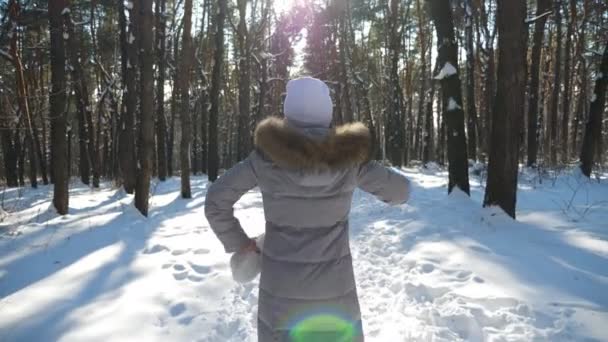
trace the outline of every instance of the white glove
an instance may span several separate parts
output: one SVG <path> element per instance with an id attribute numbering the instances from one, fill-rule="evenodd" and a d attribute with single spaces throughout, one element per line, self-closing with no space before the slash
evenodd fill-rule
<path id="1" fill-rule="evenodd" d="M 263 248 L 264 240 L 264 233 L 262 235 L 256 238 L 256 244 L 259 252 L 250 251 L 234 253 L 231 258 L 230 263 L 233 279 L 239 283 L 247 283 L 255 279 L 261 270 L 261 259 L 262 257 L 261 252 Z"/>

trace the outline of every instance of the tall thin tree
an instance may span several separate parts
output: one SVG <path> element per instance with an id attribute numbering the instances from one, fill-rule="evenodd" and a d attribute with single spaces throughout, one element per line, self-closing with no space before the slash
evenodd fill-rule
<path id="1" fill-rule="evenodd" d="M 590 177 L 592 170 L 596 153 L 601 145 L 602 125 L 602 118 L 605 107 L 606 98 L 606 94 L 608 86 L 608 43 L 604 49 L 600 68 L 596 78 L 596 82 L 588 119 L 586 126 L 581 153 L 580 158 L 580 168 L 585 176 Z"/>
<path id="2" fill-rule="evenodd" d="M 550 0 L 537 0 L 536 17 L 534 25 L 534 30 L 530 76 L 528 115 L 527 144 L 527 165 L 532 166 L 536 164 L 537 160 L 539 136 L 539 130 L 538 123 L 539 117 L 538 112 L 540 88 L 540 66 L 545 27 L 547 19 L 547 14 L 550 7 Z"/>
<path id="3" fill-rule="evenodd" d="M 157 77 L 156 92 L 156 145 L 158 176 L 160 181 L 164 181 L 167 176 L 167 149 L 166 132 L 167 126 L 165 114 L 165 104 L 164 100 L 165 96 L 166 59 L 166 0 L 156 0 L 155 4 L 156 26 L 156 47 L 158 67 Z"/>
<path id="4" fill-rule="evenodd" d="M 49 13 L 50 51 L 51 73 L 51 79 L 52 89 L 49 95 L 50 109 L 51 141 L 51 153 L 53 181 L 54 181 L 53 204 L 59 214 L 64 215 L 68 213 L 69 200 L 68 185 L 68 171 L 67 148 L 66 130 L 67 124 L 66 89 L 66 83 L 65 66 L 66 62 L 64 42 L 63 37 L 63 24 L 62 13 L 66 13 L 69 8 L 66 0 L 51 0 L 48 7 Z"/>
<path id="5" fill-rule="evenodd" d="M 224 24 L 227 8 L 227 0 L 218 0 L 218 12 L 216 18 L 215 48 L 213 72 L 212 73 L 212 82 L 210 98 L 211 105 L 208 128 L 209 132 L 209 141 L 208 164 L 209 171 L 208 176 L 210 181 L 214 181 L 218 178 L 219 164 L 218 135 L 218 125 L 219 99 L 220 91 L 222 87 L 221 76 L 223 66 L 224 52 Z"/>
<path id="6" fill-rule="evenodd" d="M 123 111 L 120 119 L 119 138 L 119 161 L 123 184 L 125 191 L 130 194 L 134 192 L 136 184 L 136 171 L 135 130 L 135 119 L 137 108 L 137 96 L 138 92 L 137 81 L 137 66 L 139 65 L 138 54 L 138 17 L 139 0 L 135 0 L 129 3 L 129 21 L 128 26 L 125 14 L 125 7 L 123 1 L 118 1 L 121 32 L 120 36 L 122 57 L 123 102 Z"/>
<path id="7" fill-rule="evenodd" d="M 490 156 L 488 168 L 488 178 L 484 202 L 484 206 L 498 205 L 509 215 L 514 218 L 516 214 L 516 202 L 519 149 L 519 142 L 524 110 L 524 97 L 526 85 L 526 76 L 527 26 L 525 22 L 527 11 L 526 0 L 498 0 L 497 5 L 498 44 L 499 56 L 497 90 L 493 114 Z"/>
<path id="8" fill-rule="evenodd" d="M 192 0 L 185 0 L 183 22 L 182 54 L 178 73 L 180 100 L 180 110 L 181 126 L 182 130 L 180 148 L 181 194 L 183 198 L 191 198 L 190 176 L 191 160 L 192 126 L 190 111 L 190 100 L 189 91 L 191 75 L 191 68 L 193 56 L 191 31 L 192 23 Z"/>
<path id="9" fill-rule="evenodd" d="M 141 112 L 140 115 L 140 129 L 138 147 L 138 160 L 139 164 L 135 195 L 135 206 L 144 216 L 148 216 L 148 206 L 149 192 L 152 170 L 152 163 L 154 148 L 154 110 L 153 101 L 154 97 L 153 66 L 154 62 L 153 51 L 153 34 L 152 30 L 153 26 L 152 0 L 140 0 L 140 6 L 139 19 L 140 55 L 141 62 L 140 93 Z"/>
<path id="10" fill-rule="evenodd" d="M 464 112 L 462 106 L 462 98 L 461 83 L 458 70 L 458 46 L 455 38 L 451 7 L 448 2 L 439 0 L 430 0 L 431 11 L 437 34 L 438 48 L 438 58 L 441 72 L 436 76 L 441 82 L 444 112 L 443 116 L 447 124 L 447 140 L 449 168 L 449 182 L 448 191 L 451 192 L 456 186 L 469 195 L 470 189 L 468 173 L 467 144 L 464 126 Z"/>
<path id="11" fill-rule="evenodd" d="M 554 19 L 556 28 L 555 37 L 555 56 L 553 62 L 553 80 L 551 85 L 552 89 L 549 117 L 549 145 L 546 147 L 549 149 L 550 159 L 550 163 L 555 166 L 557 163 L 557 153 L 559 146 L 558 133 L 559 102 L 562 78 L 561 72 L 562 74 L 562 25 L 561 4 L 561 0 L 554 0 Z"/>

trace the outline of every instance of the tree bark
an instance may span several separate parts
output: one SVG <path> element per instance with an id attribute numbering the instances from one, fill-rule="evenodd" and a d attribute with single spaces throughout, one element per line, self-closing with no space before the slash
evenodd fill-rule
<path id="1" fill-rule="evenodd" d="M 182 198 L 191 198 L 190 175 L 191 159 L 192 126 L 190 112 L 190 103 L 189 90 L 191 74 L 192 56 L 191 17 L 192 19 L 192 0 L 185 0 L 184 14 L 183 19 L 184 22 L 183 27 L 182 52 L 180 64 L 178 71 L 180 102 L 180 114 L 182 134 L 181 133 L 180 154 L 181 190 Z"/>
<path id="2" fill-rule="evenodd" d="M 62 13 L 65 9 L 69 9 L 67 0 L 50 0 L 49 5 L 50 56 L 51 62 L 51 77 L 52 89 L 49 95 L 50 109 L 51 141 L 51 153 L 53 181 L 54 181 L 53 203 L 59 215 L 65 215 L 68 213 L 69 201 L 69 188 L 67 150 L 66 129 L 67 125 L 66 86 L 65 64 L 66 61 L 63 37 L 63 24 Z"/>
<path id="3" fill-rule="evenodd" d="M 134 192 L 136 184 L 136 174 L 137 170 L 136 165 L 135 136 L 135 119 L 137 108 L 137 99 L 138 89 L 137 85 L 138 47 L 138 32 L 137 34 L 139 0 L 132 0 L 133 7 L 129 10 L 129 14 L 130 21 L 127 28 L 124 5 L 123 1 L 118 1 L 119 7 L 119 13 L 121 24 L 121 45 L 123 65 L 123 76 L 122 74 L 124 88 L 123 95 L 123 110 L 120 121 L 119 146 L 119 152 L 120 168 L 125 192 L 131 194 Z"/>
<path id="4" fill-rule="evenodd" d="M 458 51 L 457 42 L 455 38 L 451 7 L 447 5 L 445 1 L 437 0 L 430 0 L 432 17 L 436 27 L 438 44 L 438 58 L 440 68 L 447 71 L 456 70 L 456 73 L 446 75 L 441 80 L 444 114 L 447 126 L 447 136 L 449 180 L 448 190 L 450 194 L 455 186 L 466 193 L 470 194 L 468 171 L 467 146 L 464 124 L 464 112 L 462 108 L 462 94 L 458 68 Z"/>
<path id="5" fill-rule="evenodd" d="M 386 136 L 385 140 L 387 152 L 390 160 L 393 165 L 399 167 L 403 165 L 404 157 L 405 140 L 404 133 L 405 128 L 403 116 L 403 97 L 400 84 L 399 69 L 398 71 L 401 47 L 401 33 L 399 29 L 400 7 L 400 1 L 396 0 L 390 0 L 388 11 L 389 13 L 388 23 L 389 31 L 389 57 L 388 64 L 389 82 L 388 87 L 389 89 L 387 101 L 387 119 L 385 125 Z"/>
<path id="6" fill-rule="evenodd" d="M 572 37 L 574 33 L 574 24 L 576 20 L 576 6 L 577 8 L 576 0 L 570 0 L 569 5 L 569 10 L 565 9 L 566 16 L 568 24 L 567 30 L 565 47 L 564 74 L 564 83 L 563 110 L 561 132 L 561 151 L 562 163 L 567 163 L 570 156 L 569 145 L 569 134 L 570 116 L 571 94 L 572 90 L 571 85 L 572 74 L 571 76 Z"/>
<path id="7" fill-rule="evenodd" d="M 466 67 L 467 71 L 466 74 L 467 82 L 466 80 L 467 117 L 468 157 L 474 160 L 477 160 L 478 133 L 478 125 L 477 112 L 475 104 L 475 58 L 473 46 L 473 5 L 471 0 L 465 0 L 465 47 L 467 58 Z"/>
<path id="8" fill-rule="evenodd" d="M 559 99 L 561 87 L 561 69 L 562 65 L 561 61 L 562 45 L 562 27 L 561 4 L 561 0 L 554 0 L 554 14 L 556 29 L 555 40 L 556 38 L 555 58 L 553 62 L 553 74 L 554 78 L 552 84 L 551 83 L 552 90 L 549 127 L 550 132 L 549 141 L 550 162 L 553 166 L 557 165 L 557 153 L 559 145 L 558 136 Z"/>
<path id="9" fill-rule="evenodd" d="M 527 26 L 525 19 L 527 14 L 526 0 L 498 0 L 497 19 L 499 37 L 498 41 L 499 57 L 497 91 L 493 114 L 492 139 L 488 169 L 488 177 L 484 203 L 484 206 L 498 205 L 509 215 L 515 219 L 516 213 L 516 200 L 519 148 L 521 124 L 523 120 L 526 76 Z"/>
<path id="10" fill-rule="evenodd" d="M 156 0 L 156 46 L 158 66 L 158 71 L 156 101 L 157 108 L 156 117 L 156 145 L 158 172 L 159 181 L 165 181 L 167 176 L 167 149 L 166 132 L 167 126 L 165 114 L 165 101 L 164 103 L 165 91 L 166 63 L 166 0 Z"/>
<path id="11" fill-rule="evenodd" d="M 600 152 L 602 129 L 602 118 L 605 106 L 606 98 L 606 91 L 608 87 L 608 43 L 604 50 L 601 64 L 596 82 L 588 119 L 586 126 L 581 153 L 580 158 L 580 168 L 585 176 L 590 177 L 593 168 L 595 155 Z"/>
<path id="12" fill-rule="evenodd" d="M 4 161 L 5 175 L 8 188 L 9 187 L 18 187 L 19 185 L 17 162 L 18 162 L 18 156 L 13 137 L 13 131 L 8 123 L 8 117 L 5 119 L 0 120 L 0 134 L 2 146 L 2 153 Z M 5 111 L 8 115 L 8 103 L 2 98 L 0 98 L 0 109 Z"/>
<path id="13" fill-rule="evenodd" d="M 528 114 L 527 147 L 527 165 L 532 166 L 536 165 L 537 161 L 539 139 L 540 135 L 538 122 L 539 118 L 538 110 L 539 100 L 540 68 L 541 55 L 544 35 L 545 24 L 547 20 L 547 16 L 540 16 L 547 12 L 550 8 L 550 0 L 538 0 L 537 3 L 536 15 L 540 17 L 535 21 L 531 65 L 530 74 L 531 72 L 529 105 Z"/>
<path id="14" fill-rule="evenodd" d="M 237 29 L 237 37 L 239 56 L 239 60 L 238 67 L 239 71 L 238 82 L 238 108 L 239 106 L 238 125 L 237 157 L 240 161 L 245 158 L 249 152 L 250 148 L 250 102 L 250 88 L 251 78 L 250 74 L 251 66 L 251 47 L 250 34 L 248 30 L 246 21 L 247 7 L 248 0 L 238 0 L 237 3 L 239 15 L 239 21 Z"/>
<path id="15" fill-rule="evenodd" d="M 221 76 L 223 66 L 224 52 L 224 24 L 227 8 L 227 0 L 218 0 L 219 7 L 216 22 L 214 65 L 212 73 L 212 82 L 210 98 L 211 106 L 209 118 L 209 153 L 208 155 L 209 179 L 212 183 L 218 178 L 219 164 L 218 135 L 219 94 L 222 87 Z"/>
<path id="16" fill-rule="evenodd" d="M 150 182 L 152 170 L 152 166 L 154 139 L 154 108 L 153 103 L 154 93 L 153 84 L 154 86 L 153 67 L 154 60 L 153 51 L 153 36 L 152 29 L 153 23 L 152 4 L 152 0 L 140 0 L 139 28 L 141 63 L 140 67 L 141 69 L 141 89 L 140 98 L 141 108 L 140 119 L 141 117 L 138 150 L 139 164 L 135 195 L 135 206 L 144 216 L 148 216 L 148 205 Z"/>
<path id="17" fill-rule="evenodd" d="M 9 15 L 9 19 L 12 23 L 12 37 L 9 43 L 9 51 L 15 70 L 15 75 L 17 94 L 17 98 L 20 112 L 25 118 L 25 144 L 28 150 L 29 166 L 29 177 L 32 188 L 37 188 L 37 168 L 38 162 L 33 134 L 32 121 L 28 103 L 28 95 L 24 75 L 23 66 L 20 53 L 17 44 L 18 33 L 17 32 L 17 23 L 19 19 L 20 11 L 20 6 L 16 0 L 10 0 L 8 5 Z"/>

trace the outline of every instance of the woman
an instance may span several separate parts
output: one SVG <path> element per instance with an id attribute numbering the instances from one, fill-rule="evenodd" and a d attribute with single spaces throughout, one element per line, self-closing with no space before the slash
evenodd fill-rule
<path id="1" fill-rule="evenodd" d="M 262 194 L 266 223 L 265 239 L 262 253 L 258 316 L 258 342 L 339 342 L 364 341 L 349 243 L 348 220 L 353 192 L 357 187 L 376 196 L 384 202 L 395 205 L 404 203 L 409 197 L 409 181 L 402 175 L 369 160 L 371 140 L 369 130 L 359 122 L 331 129 L 333 107 L 328 86 L 315 78 L 302 78 L 289 81 L 284 106 L 285 119 L 269 118 L 260 123 L 255 132 L 255 151 L 246 159 L 228 171 L 208 189 L 205 212 L 210 225 L 228 253 L 252 251 L 256 249 L 255 242 L 248 237 L 233 214 L 233 206 L 243 194 L 258 185 Z"/>

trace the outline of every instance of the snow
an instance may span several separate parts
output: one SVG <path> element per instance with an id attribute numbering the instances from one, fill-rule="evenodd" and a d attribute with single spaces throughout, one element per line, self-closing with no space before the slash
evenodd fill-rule
<path id="1" fill-rule="evenodd" d="M 449 100 L 447 110 L 449 111 L 453 111 L 458 110 L 463 108 L 457 103 L 457 102 L 454 98 L 450 97 Z"/>
<path id="2" fill-rule="evenodd" d="M 597 99 L 597 95 L 598 94 L 594 93 L 591 99 L 591 103 L 595 102 Z"/>
<path id="3" fill-rule="evenodd" d="M 135 42 L 135 37 L 131 31 L 129 34 L 128 40 L 128 44 L 133 44 L 134 40 Z"/>
<path id="4" fill-rule="evenodd" d="M 128 10 L 132 10 L 134 6 L 133 2 L 131 1 L 127 1 L 126 7 Z"/>
<path id="5" fill-rule="evenodd" d="M 478 177 L 471 175 L 472 199 L 457 189 L 446 197 L 447 172 L 431 163 L 427 167 L 402 170 L 413 182 L 413 195 L 409 204 L 391 208 L 359 190 L 354 196 L 351 219 L 352 249 L 367 341 L 608 341 L 608 291 L 608 209 L 608 174 L 601 175 L 599 182 L 586 180 L 577 171 L 539 177 L 537 172 L 523 170 L 519 187 L 517 223 L 496 208 L 482 208 L 483 188 Z M 256 342 L 257 281 L 242 286 L 232 281 L 228 258 L 204 219 L 204 197 L 208 184 L 205 177 L 192 177 L 192 200 L 181 200 L 179 177 L 151 185 L 150 217 L 145 219 L 133 208 L 133 197 L 104 183 L 101 189 L 93 189 L 73 183 L 70 192 L 70 214 L 60 218 L 51 208 L 52 187 L 8 189 L 3 192 L 6 213 L 0 229 L 0 341 L 163 341 Z M 251 237 L 263 233 L 264 221 L 261 193 L 252 190 L 235 205 L 235 213 Z"/>
<path id="6" fill-rule="evenodd" d="M 544 13 L 535 17 L 529 18 L 525 20 L 526 25 L 527 24 L 530 24 L 535 22 L 540 19 L 549 15 L 553 13 L 553 11 L 548 11 Z"/>
<path id="7" fill-rule="evenodd" d="M 66 7 L 62 10 L 61 15 L 65 15 L 70 13 L 70 8 Z"/>
<path id="8" fill-rule="evenodd" d="M 457 74 L 457 70 L 450 62 L 446 62 L 440 72 L 435 78 L 437 80 L 442 80 L 453 75 Z"/>
<path id="9" fill-rule="evenodd" d="M 66 32 L 63 33 L 63 38 L 64 40 L 68 40 L 69 38 L 69 34 Z"/>

